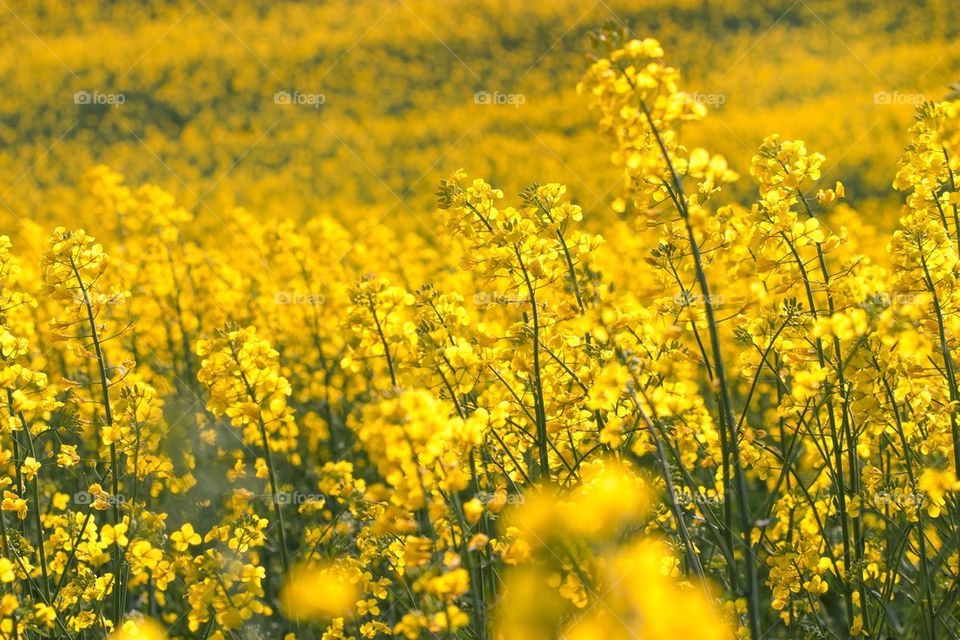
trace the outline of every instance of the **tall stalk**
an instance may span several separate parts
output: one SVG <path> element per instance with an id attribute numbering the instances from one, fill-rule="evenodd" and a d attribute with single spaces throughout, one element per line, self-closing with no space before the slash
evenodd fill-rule
<path id="1" fill-rule="evenodd" d="M 290 564 L 288 555 L 284 516 L 278 489 L 276 469 L 269 443 L 266 427 L 262 415 L 258 410 L 257 414 L 258 428 L 267 468 L 273 504 L 277 514 L 279 543 L 284 574 L 289 572 Z M 239 368 L 241 380 L 252 402 L 258 404 L 259 400 L 256 395 L 252 386 L 249 382 L 242 367 L 238 354 L 234 351 L 233 356 Z"/>
<path id="2" fill-rule="evenodd" d="M 101 388 L 101 400 L 104 411 L 104 423 L 109 428 L 113 428 L 114 422 L 110 401 L 107 371 L 108 367 L 97 328 L 96 320 L 87 285 L 84 281 L 71 255 L 70 265 L 81 292 L 90 330 L 90 337 L 94 346 Z M 112 513 L 115 527 L 121 523 L 119 479 L 120 470 L 118 453 L 115 442 L 111 442 L 109 446 L 110 455 L 112 490 Z M 113 582 L 114 610 L 114 624 L 119 627 L 122 617 L 122 589 L 121 578 L 123 557 L 120 545 L 114 543 L 114 578 Z"/>
<path id="3" fill-rule="evenodd" d="M 747 594 L 748 615 L 751 637 L 755 640 L 761 639 L 759 591 L 755 552 L 750 540 L 751 524 L 746 480 L 741 461 L 738 434 L 732 406 L 731 395 L 725 369 L 719 335 L 719 330 L 712 303 L 711 291 L 704 268 L 699 244 L 691 224 L 682 182 L 675 170 L 672 160 L 647 104 L 638 94 L 638 100 L 649 127 L 655 138 L 670 175 L 676 208 L 684 224 L 694 263 L 697 282 L 703 299 L 714 364 L 714 373 L 719 391 L 721 428 L 729 430 L 729 454 L 732 458 L 734 487 L 737 497 L 742 540 L 746 552 Z M 636 92 L 633 82 L 624 74 L 628 79 Z"/>

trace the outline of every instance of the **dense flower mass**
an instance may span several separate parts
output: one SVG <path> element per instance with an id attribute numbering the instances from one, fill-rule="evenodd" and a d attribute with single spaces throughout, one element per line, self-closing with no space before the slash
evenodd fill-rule
<path id="1" fill-rule="evenodd" d="M 476 640 L 858 638 L 939 639 L 960 635 L 960 99 L 920 104 L 892 181 L 903 200 L 897 227 L 878 250 L 875 232 L 846 202 L 848 187 L 823 179 L 827 158 L 800 141 L 769 134 L 739 171 L 722 155 L 684 143 L 684 131 L 708 117 L 659 42 L 611 26 L 595 35 L 597 50 L 576 89 L 593 114 L 620 180 L 612 197 L 620 220 L 605 238 L 566 185 L 538 182 L 512 195 L 460 169 L 439 183 L 433 224 L 444 237 L 432 242 L 381 226 L 356 234 L 325 215 L 303 223 L 233 211 L 238 235 L 213 241 L 192 234 L 193 214 L 157 185 L 131 186 L 108 166 L 94 166 L 85 177 L 85 213 L 101 222 L 99 234 L 26 222 L 0 244 L 0 637 L 12 639 L 467 638 Z M 749 182 L 748 202 L 729 193 Z"/>

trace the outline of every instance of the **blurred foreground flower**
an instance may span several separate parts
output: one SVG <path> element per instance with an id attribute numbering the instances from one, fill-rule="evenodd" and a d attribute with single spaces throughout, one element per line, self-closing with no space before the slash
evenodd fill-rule
<path id="1" fill-rule="evenodd" d="M 161 625 L 149 618 L 143 618 L 139 619 L 128 619 L 110 636 L 110 640 L 163 640 L 167 637 Z"/>
<path id="2" fill-rule="evenodd" d="M 299 621 L 317 621 L 352 615 L 353 607 L 360 595 L 356 586 L 345 571 L 336 566 L 324 565 L 304 565 L 295 568 L 291 571 L 281 592 L 280 598 L 282 610 L 288 618 Z"/>
<path id="3" fill-rule="evenodd" d="M 583 467 L 583 483 L 574 489 L 536 495 L 506 517 L 504 560 L 517 566 L 507 573 L 498 619 L 497 637 L 506 640 L 548 640 L 560 637 L 581 640 L 596 638 L 658 640 L 686 638 L 721 639 L 734 637 L 731 628 L 702 586 L 679 579 L 678 558 L 665 542 L 642 534 L 648 523 L 652 489 L 627 466 L 600 461 Z"/>

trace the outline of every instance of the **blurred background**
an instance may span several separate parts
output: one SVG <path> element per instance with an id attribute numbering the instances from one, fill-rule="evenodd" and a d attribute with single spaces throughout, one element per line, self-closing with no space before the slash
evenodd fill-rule
<path id="1" fill-rule="evenodd" d="M 610 208 L 621 182 L 576 85 L 588 63 L 588 32 L 612 20 L 663 42 L 669 60 L 683 71 L 686 89 L 711 108 L 711 116 L 685 130 L 687 146 L 703 146 L 727 156 L 744 177 L 729 196 L 748 203 L 755 189 L 747 174 L 749 159 L 766 133 L 779 132 L 827 155 L 825 184 L 842 177 L 850 203 L 882 230 L 895 224 L 899 199 L 889 187 L 918 100 L 943 98 L 960 79 L 960 4 L 954 1 L 708 0 L 342 0 L 322 2 L 200 0 L 105 3 L 89 0 L 0 1 L 0 226 L 9 227 L 22 218 L 77 225 L 78 201 L 83 174 L 93 165 L 106 163 L 133 184 L 152 182 L 170 191 L 197 216 L 197 226 L 214 225 L 238 206 L 259 217 L 304 219 L 328 213 L 349 228 L 374 224 L 429 235 L 436 184 L 453 170 L 463 168 L 513 193 L 533 181 L 565 183 L 595 222 L 616 214 Z"/>

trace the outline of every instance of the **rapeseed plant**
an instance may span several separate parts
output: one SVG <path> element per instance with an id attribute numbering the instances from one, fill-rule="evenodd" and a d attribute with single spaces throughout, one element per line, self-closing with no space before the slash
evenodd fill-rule
<path id="1" fill-rule="evenodd" d="M 684 143 L 687 130 L 707 117 L 707 107 L 688 92 L 660 42 L 611 27 L 596 34 L 597 51 L 576 90 L 591 107 L 622 183 L 616 198 L 622 221 L 601 236 L 565 185 L 539 182 L 513 195 L 459 170 L 439 183 L 437 221 L 446 235 L 432 244 L 383 227 L 357 235 L 324 215 L 305 224 L 232 212 L 243 233 L 225 243 L 192 236 L 193 215 L 158 186 L 127 187 L 120 175 L 100 165 L 86 175 L 87 215 L 100 221 L 101 243 L 82 230 L 25 223 L 14 238 L 0 235 L 0 633 L 5 638 L 412 638 L 542 639 L 555 638 L 941 638 L 960 634 L 960 427 L 958 261 L 960 254 L 960 100 L 922 103 L 892 184 L 906 195 L 882 262 L 839 181 L 822 182 L 826 157 L 799 141 L 768 135 L 742 172 L 720 154 Z M 746 181 L 757 188 L 746 205 L 730 193 Z"/>

